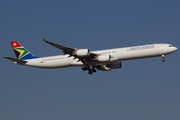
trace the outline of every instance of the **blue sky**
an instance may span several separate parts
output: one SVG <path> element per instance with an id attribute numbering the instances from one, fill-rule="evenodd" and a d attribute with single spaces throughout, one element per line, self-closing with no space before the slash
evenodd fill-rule
<path id="1" fill-rule="evenodd" d="M 0 119 L 3 120 L 55 120 L 63 119 L 70 120 L 107 120 L 111 119 L 118 120 L 139 120 L 143 119 L 150 120 L 167 120 L 171 119 L 176 120 L 180 119 L 179 110 L 180 112 L 180 88 L 179 63 L 180 59 L 178 50 L 174 53 L 166 56 L 166 62 L 162 63 L 160 58 L 152 58 L 139 60 L 125 61 L 122 62 L 123 67 L 121 69 L 104 72 L 99 71 L 91 76 L 87 72 L 83 72 L 80 67 L 48 70 L 16 65 L 1 57 L 6 56 L 16 57 L 15 56 L 9 42 L 17 40 L 32 53 L 39 57 L 63 54 L 60 50 L 44 43 L 42 39 L 44 37 L 53 42 L 76 48 L 88 48 L 91 50 L 97 50 L 147 44 L 152 43 L 169 43 L 179 48 L 180 44 L 179 37 L 180 39 L 180 18 L 179 14 L 180 10 L 180 2 L 177 0 L 168 1 L 170 0 L 145 0 L 121 0 L 123 1 L 115 0 L 91 0 L 87 1 L 83 0 L 33 0 L 29 1 L 19 0 L 8 0 L 4 1 L 0 1 L 0 12 L 1 20 L 0 24 L 1 54 L 0 71 L 1 75 L 0 84 Z"/>

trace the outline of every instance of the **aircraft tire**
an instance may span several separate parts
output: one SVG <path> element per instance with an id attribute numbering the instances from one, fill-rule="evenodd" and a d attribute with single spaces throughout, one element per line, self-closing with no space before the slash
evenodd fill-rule
<path id="1" fill-rule="evenodd" d="M 95 73 L 96 71 L 96 69 L 94 69 L 91 71 Z"/>
<path id="2" fill-rule="evenodd" d="M 165 62 L 165 59 L 161 59 L 162 62 Z"/>
<path id="3" fill-rule="evenodd" d="M 82 70 L 85 71 L 88 69 L 86 67 L 82 67 Z"/>
<path id="4" fill-rule="evenodd" d="M 92 71 L 87 72 L 91 75 L 92 75 Z"/>

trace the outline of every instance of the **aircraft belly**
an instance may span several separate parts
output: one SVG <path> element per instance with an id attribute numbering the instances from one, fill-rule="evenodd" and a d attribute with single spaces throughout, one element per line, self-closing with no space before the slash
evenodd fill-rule
<path id="1" fill-rule="evenodd" d="M 84 65 L 81 61 L 77 60 L 72 60 L 71 65 L 74 66 L 83 66 Z"/>
<path id="2" fill-rule="evenodd" d="M 62 59 L 64 60 L 58 60 L 50 61 L 46 64 L 48 64 L 48 67 L 56 68 L 60 68 L 69 67 L 70 65 L 70 61 L 66 59 Z"/>
<path id="3" fill-rule="evenodd" d="M 28 66 L 42 68 L 59 68 L 70 67 L 71 66 L 70 62 L 71 64 L 71 61 L 67 59 L 63 59 L 61 60 L 43 60 L 29 61 L 26 65 Z"/>
<path id="4" fill-rule="evenodd" d="M 110 61 L 104 62 L 94 61 L 90 61 L 89 60 L 88 65 L 92 66 L 105 65 L 109 64 L 120 61 L 118 60 L 114 61 Z"/>

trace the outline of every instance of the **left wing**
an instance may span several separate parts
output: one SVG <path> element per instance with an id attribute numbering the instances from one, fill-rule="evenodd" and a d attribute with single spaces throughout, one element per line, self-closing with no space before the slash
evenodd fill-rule
<path id="1" fill-rule="evenodd" d="M 69 54 L 74 53 L 72 52 L 77 50 L 78 49 L 68 47 L 66 46 L 60 45 L 47 40 L 48 39 L 43 38 L 44 42 L 45 42 L 57 48 L 62 50 L 62 52 L 66 53 L 64 54 Z"/>
<path id="2" fill-rule="evenodd" d="M 97 54 L 91 53 L 90 53 L 89 49 L 78 49 L 65 46 L 61 45 L 51 42 L 44 38 L 43 37 L 44 42 L 45 42 L 59 49 L 61 49 L 64 54 L 69 54 L 70 56 L 74 56 L 74 57 L 79 59 L 79 60 L 83 62 L 90 61 L 94 58 L 96 58 L 94 57 L 98 55 Z"/>

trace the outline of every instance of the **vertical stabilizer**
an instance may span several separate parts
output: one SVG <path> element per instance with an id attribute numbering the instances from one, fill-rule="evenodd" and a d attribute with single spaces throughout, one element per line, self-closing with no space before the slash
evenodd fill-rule
<path id="1" fill-rule="evenodd" d="M 27 59 L 31 59 L 38 58 L 32 54 L 19 43 L 16 41 L 12 41 L 14 42 L 10 42 L 13 49 L 17 58 L 18 59 L 23 60 Z"/>

